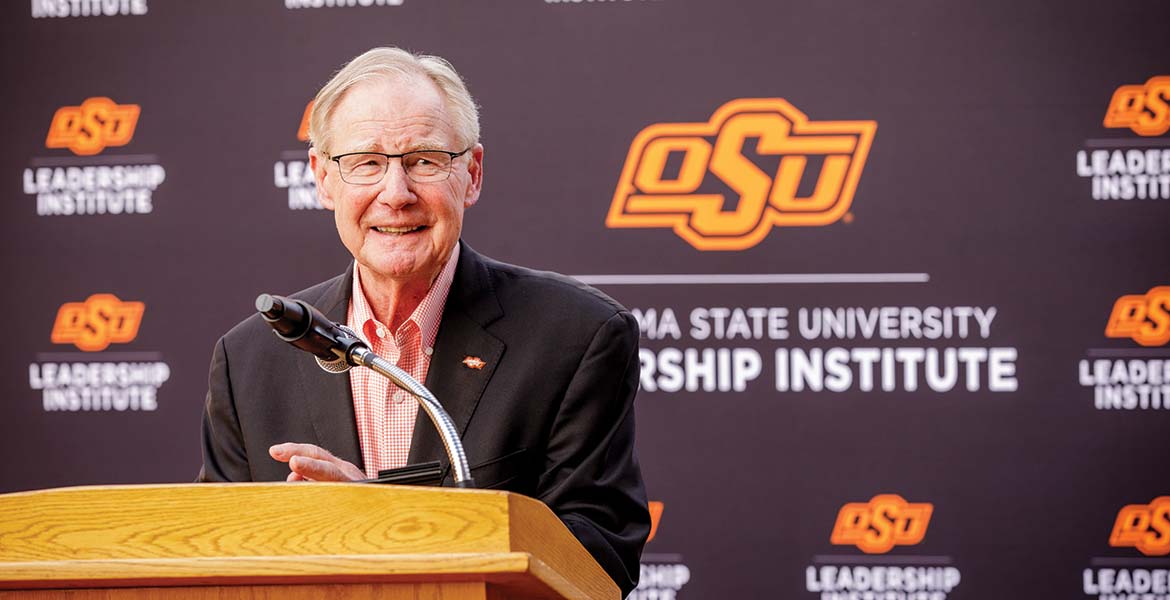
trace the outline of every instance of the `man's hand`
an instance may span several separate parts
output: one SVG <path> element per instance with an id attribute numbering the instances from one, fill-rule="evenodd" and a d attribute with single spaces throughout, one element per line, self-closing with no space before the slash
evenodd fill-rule
<path id="1" fill-rule="evenodd" d="M 336 457 L 326 450 L 312 444 L 290 443 L 282 443 L 270 447 L 269 452 L 274 459 L 288 463 L 291 471 L 286 481 L 354 481 L 366 479 L 365 474 L 354 465 Z"/>

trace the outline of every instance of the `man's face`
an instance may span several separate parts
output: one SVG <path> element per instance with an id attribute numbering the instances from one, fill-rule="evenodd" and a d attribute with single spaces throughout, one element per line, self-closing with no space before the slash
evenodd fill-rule
<path id="1" fill-rule="evenodd" d="M 378 184 L 354 185 L 342 181 L 336 164 L 311 149 L 310 156 L 322 205 L 335 212 L 335 221 L 342 242 L 358 262 L 363 281 L 430 284 L 439 273 L 460 236 L 464 210 L 478 200 L 482 178 L 482 146 L 477 144 L 472 150 L 454 160 L 448 180 L 418 184 L 407 177 L 400 158 L 390 159 L 387 174 Z M 332 134 L 329 151 L 332 156 L 363 151 L 397 154 L 424 149 L 457 151 L 454 124 L 437 87 L 422 76 L 406 76 L 364 82 L 349 90 L 336 107 L 328 125 Z"/>

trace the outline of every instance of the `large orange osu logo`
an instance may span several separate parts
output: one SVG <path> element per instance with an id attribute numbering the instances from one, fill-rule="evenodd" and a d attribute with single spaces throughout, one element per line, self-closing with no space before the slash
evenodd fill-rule
<path id="1" fill-rule="evenodd" d="M 773 226 L 823 226 L 837 221 L 848 212 L 877 127 L 876 121 L 809 121 L 806 115 L 781 98 L 735 99 L 718 108 L 707 123 L 660 123 L 644 128 L 633 141 L 606 220 L 607 228 L 669 227 L 698 250 L 742 250 L 755 246 L 767 236 Z M 810 156 L 824 159 L 815 184 L 809 196 L 797 196 Z M 755 155 L 780 157 L 775 174 L 766 172 L 744 153 L 746 141 L 757 139 Z M 710 173 L 737 194 L 732 209 L 723 193 L 698 193 Z M 675 177 L 667 177 L 668 160 L 681 155 L 681 164 Z"/>

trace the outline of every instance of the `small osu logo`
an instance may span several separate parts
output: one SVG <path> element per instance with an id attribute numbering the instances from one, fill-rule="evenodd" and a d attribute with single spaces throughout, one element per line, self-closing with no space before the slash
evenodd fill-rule
<path id="1" fill-rule="evenodd" d="M 650 532 L 646 541 L 647 543 L 655 537 L 664 509 L 664 503 L 660 501 L 648 501 L 648 509 L 650 514 L 651 524 Z"/>
<path id="2" fill-rule="evenodd" d="M 908 503 L 901 496 L 894 494 L 878 494 L 868 502 L 844 504 L 839 513 L 830 540 L 833 545 L 854 545 L 867 554 L 877 554 L 889 552 L 895 545 L 914 545 L 920 543 L 924 538 L 933 509 L 932 503 Z"/>
<path id="3" fill-rule="evenodd" d="M 1109 545 L 1115 547 L 1133 547 L 1148 556 L 1162 556 L 1170 554 L 1170 496 L 1157 497 L 1147 505 L 1141 504 L 1133 504 L 1123 507 L 1118 514 L 1110 538 Z"/>
<path id="4" fill-rule="evenodd" d="M 1170 76 L 1153 76 L 1145 84 L 1125 85 L 1118 87 L 1113 96 L 1104 118 L 1104 126 L 1108 128 L 1129 128 L 1136 133 L 1143 136 L 1159 136 L 1170 130 Z"/>
<path id="5" fill-rule="evenodd" d="M 1161 346 L 1170 342 L 1170 286 L 1160 286 L 1152 288 L 1146 295 L 1137 294 L 1121 296 L 1115 304 L 1105 330 L 1105 336 L 1113 338 L 1131 338 L 1139 344 L 1145 346 Z"/>
<path id="6" fill-rule="evenodd" d="M 51 342 L 58 344 L 73 344 L 82 351 L 95 352 L 103 350 L 113 343 L 126 343 L 135 339 L 138 333 L 145 307 L 144 303 L 132 301 L 123 302 L 113 295 L 104 293 L 92 295 L 83 302 L 64 303 L 59 309 L 51 335 Z"/>
<path id="7" fill-rule="evenodd" d="M 305 142 L 309 141 L 309 130 L 311 114 L 312 114 L 313 100 L 310 100 L 306 106 L 297 133 L 297 140 Z"/>
<path id="8" fill-rule="evenodd" d="M 99 153 L 107 147 L 123 146 L 130 142 L 133 136 L 140 112 L 140 106 L 135 104 L 118 105 L 108 97 L 90 97 L 79 106 L 67 106 L 59 108 L 51 121 L 46 141 L 46 148 L 67 148 L 77 155 L 87 156 Z"/>
<path id="9" fill-rule="evenodd" d="M 784 98 L 743 98 L 725 103 L 704 123 L 657 123 L 644 128 L 632 142 L 606 221 L 608 228 L 643 228 L 668 227 L 698 250 L 743 250 L 759 244 L 775 226 L 824 226 L 838 221 L 848 212 L 877 128 L 876 121 L 811 121 Z M 797 196 L 810 158 L 822 159 L 820 172 L 809 196 Z M 763 169 L 744 151 L 754 144 L 756 156 L 780 158 L 774 175 Z M 705 181 L 718 186 L 708 173 L 737 195 L 730 210 L 725 195 L 716 191 L 701 193 Z M 668 176 L 668 163 L 672 157 L 682 157 L 676 176 Z"/>

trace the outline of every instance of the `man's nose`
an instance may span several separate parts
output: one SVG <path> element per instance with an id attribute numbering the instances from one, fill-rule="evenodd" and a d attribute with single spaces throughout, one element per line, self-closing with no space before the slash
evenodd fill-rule
<path id="1" fill-rule="evenodd" d="M 387 171 L 381 183 L 382 187 L 378 195 L 378 200 L 395 209 L 399 209 L 415 202 L 417 198 L 411 187 L 411 182 L 407 176 L 400 157 L 389 161 L 387 165 Z"/>

